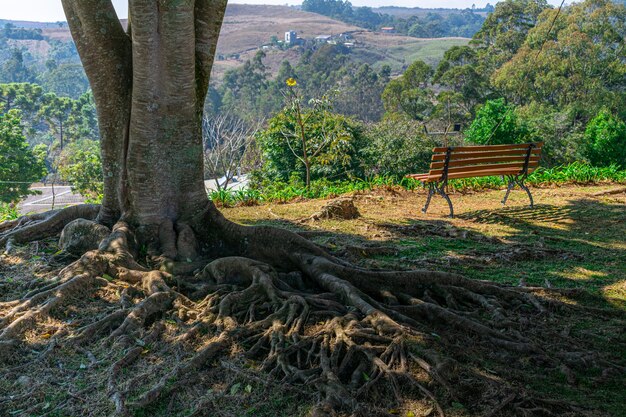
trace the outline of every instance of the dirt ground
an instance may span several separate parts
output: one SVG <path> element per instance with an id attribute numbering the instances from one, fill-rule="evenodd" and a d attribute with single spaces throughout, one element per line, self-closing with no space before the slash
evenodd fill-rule
<path id="1" fill-rule="evenodd" d="M 536 207 L 530 210 L 524 192 L 513 192 L 506 207 L 501 207 L 502 190 L 451 195 L 457 217 L 447 218 L 447 204 L 435 196 L 427 215 L 420 212 L 426 194 L 390 188 L 352 195 L 361 216 L 353 220 L 310 219 L 326 201 L 319 200 L 222 209 L 227 218 L 246 224 L 272 224 L 298 231 L 340 258 L 368 268 L 425 269 L 458 272 L 469 277 L 519 287 L 544 287 L 546 291 L 536 290 L 537 296 L 560 302 L 570 308 L 545 317 L 533 337 L 544 339 L 544 345 L 569 346 L 573 352 L 593 352 L 586 357 L 587 368 L 548 369 L 521 355 L 517 361 L 503 361 L 497 352 L 489 352 L 460 340 L 452 353 L 457 362 L 478 369 L 490 378 L 543 397 L 555 404 L 577 404 L 575 410 L 560 416 L 626 416 L 626 371 L 626 324 L 626 193 L 595 195 L 620 186 L 607 184 L 600 186 L 569 186 L 533 189 Z M 78 347 L 45 343 L 61 331 L 70 332 L 103 316 L 117 304 L 125 284 L 115 283 L 78 299 L 68 308 L 54 313 L 34 331 L 28 334 L 21 355 L 0 360 L 0 416 L 113 416 L 113 407 L 108 389 L 111 367 L 128 352 L 104 342 Z M 285 384 L 266 375 L 240 351 L 234 350 L 229 358 L 204 369 L 201 377 L 150 407 L 134 411 L 134 416 L 305 416 L 317 397 L 308 387 Z M 0 256 L 0 303 L 17 299 L 53 278 L 67 262 L 59 258 L 55 239 L 22 246 L 15 254 Z M 167 318 L 162 343 L 151 344 L 148 337 L 135 341 L 144 360 L 116 376 L 119 383 L 129 388 L 130 395 L 138 396 L 190 354 L 174 341 L 183 323 L 176 317 Z M 387 409 L 387 415 L 436 416 L 432 401 L 408 396 Z M 450 399 L 442 404 L 446 416 L 473 417 L 503 414 L 478 412 L 475 404 Z M 425 348 L 418 339 L 410 342 L 414 352 Z M 384 404 L 389 400 L 381 393 L 374 400 Z M 540 410 L 530 416 L 550 415 Z M 445 338 L 444 332 L 432 336 Z"/>

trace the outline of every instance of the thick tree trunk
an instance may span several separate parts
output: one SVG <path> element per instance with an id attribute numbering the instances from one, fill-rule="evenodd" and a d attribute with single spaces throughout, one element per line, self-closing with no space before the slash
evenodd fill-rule
<path id="1" fill-rule="evenodd" d="M 99 220 L 110 226 L 121 218 L 137 227 L 145 240 L 153 240 L 166 229 L 165 235 L 180 221 L 187 221 L 208 205 L 203 182 L 203 158 L 201 134 L 201 118 L 216 44 L 226 5 L 224 0 L 189 0 L 175 1 L 131 0 L 129 4 L 129 30 L 124 31 L 109 0 L 62 0 L 70 26 L 94 93 L 101 132 L 105 193 Z"/>

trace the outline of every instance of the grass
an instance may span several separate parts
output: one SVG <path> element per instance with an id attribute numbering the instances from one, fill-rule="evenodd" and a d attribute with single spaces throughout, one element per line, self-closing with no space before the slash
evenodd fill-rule
<path id="1" fill-rule="evenodd" d="M 361 266 L 370 268 L 427 269 L 459 272 L 471 278 L 515 285 L 567 288 L 577 291 L 560 295 L 539 293 L 539 297 L 556 297 L 564 303 L 602 309 L 606 315 L 587 311 L 548 315 L 543 318 L 548 340 L 556 340 L 567 331 L 581 349 L 589 349 L 624 366 L 626 358 L 626 240 L 626 193 L 594 196 L 598 192 L 622 188 L 614 184 L 545 187 L 532 189 L 537 205 L 534 210 L 528 209 L 525 193 L 515 190 L 507 207 L 501 207 L 502 190 L 453 190 L 452 197 L 457 213 L 454 219 L 447 218 L 447 205 L 439 198 L 434 199 L 428 214 L 419 212 L 426 194 L 420 187 L 410 191 L 394 184 L 391 178 L 378 178 L 376 186 L 365 187 L 353 197 L 362 217 L 352 220 L 305 220 L 325 202 L 311 199 L 303 199 L 287 204 L 267 203 L 261 206 L 240 205 L 221 210 L 227 218 L 245 224 L 271 224 L 292 229 L 319 232 L 313 240 L 336 255 Z M 189 416 L 202 402 L 205 415 L 242 416 L 305 416 L 315 402 L 315 394 L 302 387 L 268 382 L 267 376 L 257 370 L 259 364 L 238 356 L 202 369 L 202 379 L 179 390 L 173 403 L 166 399 L 137 412 L 136 416 Z M 35 384 L 42 384 L 33 396 L 12 403 L 0 403 L 0 416 L 18 411 L 17 415 L 98 416 L 113 415 L 113 409 L 107 391 L 108 369 L 127 352 L 96 342 L 86 347 L 100 362 L 92 367 L 84 349 L 60 346 L 35 365 L 26 366 L 15 376 L 26 376 Z M 575 370 L 576 382 L 571 385 L 559 369 L 538 368 L 521 356 L 519 361 L 504 364 L 496 357 L 466 355 L 458 359 L 506 379 L 551 399 L 573 401 L 593 411 L 580 416 L 626 416 L 623 394 L 626 376 L 618 373 L 605 376 L 603 367 L 593 365 Z M 24 257 L 5 255 L 0 263 L 0 302 L 15 299 L 32 288 L 33 279 L 48 279 L 56 275 L 60 266 L 51 264 L 51 256 L 56 250 L 55 238 L 25 246 Z M 131 391 L 131 399 L 139 396 L 146 387 L 171 371 L 183 353 L 175 341 L 180 318 L 167 315 L 165 335 L 161 343 L 146 346 L 145 359 L 118 376 L 118 383 L 122 385 L 138 374 L 142 383 Z M 36 333 L 29 334 L 27 357 L 36 358 L 43 349 L 38 338 L 63 326 L 78 327 L 120 304 L 114 288 L 103 288 L 89 297 L 78 297 L 68 310 L 55 311 Z M 0 377 L 1 396 L 27 394 L 33 387 Z M 472 417 L 480 416 L 452 401 L 446 409 L 446 415 Z M 44 411 L 41 406 L 29 414 L 22 412 L 37 403 L 50 404 Z M 419 341 L 408 340 L 413 351 L 425 348 Z M 242 192 L 238 198 L 245 200 L 251 196 Z"/>
<path id="2" fill-rule="evenodd" d="M 532 189 L 537 205 L 535 209 L 528 208 L 525 193 L 516 189 L 506 207 L 500 206 L 503 190 L 453 192 L 452 197 L 458 215 L 453 219 L 447 218 L 447 207 L 441 198 L 435 198 L 427 215 L 418 212 L 425 199 L 424 190 L 406 191 L 401 188 L 379 188 L 353 196 L 362 218 L 346 221 L 331 220 L 303 221 L 322 206 L 321 201 L 305 200 L 290 204 L 270 204 L 260 207 L 235 207 L 222 210 L 229 219 L 249 224 L 273 224 L 300 230 L 326 231 L 313 240 L 338 255 L 367 268 L 443 270 L 460 273 L 471 278 L 492 281 L 504 284 L 569 289 L 573 291 L 557 298 L 564 303 L 596 308 L 612 312 L 607 316 L 585 313 L 564 315 L 547 319 L 555 334 L 545 336 L 559 338 L 559 332 L 565 331 L 597 352 L 613 355 L 623 367 L 626 356 L 626 338 L 623 330 L 626 316 L 626 194 L 594 196 L 597 192 L 621 188 L 617 185 L 570 185 Z M 626 404 L 623 400 L 623 388 L 626 384 L 626 375 L 615 375 L 608 379 L 602 376 L 604 369 L 597 366 L 576 370 L 576 384 L 570 385 L 559 368 L 543 373 L 535 373 L 532 366 L 500 368 L 494 363 L 493 370 L 502 374 L 515 372 L 528 388 L 550 398 L 572 401 L 597 411 L 599 415 L 626 416 Z M 592 171 L 592 177 L 576 177 L 593 180 L 603 178 L 607 171 Z M 571 175 L 555 176 L 553 171 L 551 178 L 571 178 Z M 371 249 L 349 252 L 350 247 Z M 383 254 L 371 248 L 386 248 Z M 548 173 L 537 173 L 539 179 Z"/>
<path id="3" fill-rule="evenodd" d="M 19 209 L 18 209 L 17 205 L 12 205 L 4 203 L 0 203 L 0 223 L 7 221 L 14 220 L 20 217 Z"/>
<path id="4" fill-rule="evenodd" d="M 311 187 L 307 190 L 302 183 L 289 183 L 278 181 L 271 182 L 259 189 L 235 190 L 220 190 L 209 193 L 210 198 L 222 206 L 229 207 L 238 205 L 251 206 L 263 203 L 285 203 L 300 199 L 314 199 L 335 197 L 347 193 L 367 191 L 379 187 L 401 187 L 406 190 L 413 190 L 423 186 L 419 181 L 402 177 L 390 176 L 374 176 L 369 178 L 346 181 L 317 180 L 312 182 Z M 575 162 L 571 164 L 549 168 L 539 168 L 528 177 L 526 184 L 533 186 L 547 186 L 567 184 L 596 184 L 608 182 L 619 183 L 626 183 L 626 170 L 621 170 L 614 165 L 607 167 L 594 167 L 584 163 Z M 449 189 L 462 192 L 492 189 L 500 189 L 506 187 L 507 182 L 500 177 L 480 177 L 476 178 L 458 179 L 449 181 Z"/>

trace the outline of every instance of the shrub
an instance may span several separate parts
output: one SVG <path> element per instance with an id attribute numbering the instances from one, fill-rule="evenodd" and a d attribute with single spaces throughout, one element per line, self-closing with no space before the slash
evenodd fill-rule
<path id="1" fill-rule="evenodd" d="M 347 117 L 332 113 L 327 110 L 316 111 L 304 110 L 301 117 L 306 121 L 306 132 L 309 149 L 317 150 L 323 148 L 315 156 L 310 158 L 311 166 L 311 179 L 330 178 L 338 180 L 362 175 L 362 166 L 359 154 L 364 145 L 364 137 L 361 126 Z M 294 112 L 289 109 L 285 109 L 269 120 L 267 129 L 258 133 L 255 139 L 262 153 L 264 163 L 260 171 L 260 176 L 271 181 L 280 181 L 287 182 L 294 172 L 304 182 L 306 175 L 305 167 L 298 155 L 302 155 L 302 144 L 298 137 L 301 133 Z"/>
<path id="2" fill-rule="evenodd" d="M 63 180 L 69 182 L 72 186 L 72 190 L 76 191 L 85 197 L 87 202 L 99 203 L 102 199 L 103 195 L 103 174 L 99 143 L 98 141 L 88 140 L 83 140 L 74 142 L 65 147 L 60 157 L 59 168 L 59 174 Z"/>
<path id="3" fill-rule="evenodd" d="M 406 174 L 427 171 L 429 166 L 433 147 L 438 146 L 433 138 L 425 134 L 421 123 L 406 118 L 395 114 L 387 117 L 377 124 L 370 125 L 367 130 L 368 143 L 364 151 L 366 159 L 366 171 L 368 175 L 396 176 L 401 177 Z"/>
<path id="4" fill-rule="evenodd" d="M 614 164 L 622 168 L 626 168 L 626 123 L 607 111 L 602 110 L 588 124 L 585 131 L 585 152 L 587 157 L 592 164 L 596 166 L 608 166 Z"/>
<path id="5" fill-rule="evenodd" d="M 485 145 L 489 145 L 519 143 L 523 143 L 531 139 L 529 130 L 525 123 L 521 122 L 516 115 L 514 106 L 506 104 L 503 98 L 494 100 L 490 100 L 480 107 L 476 114 L 476 117 L 470 126 L 465 132 L 465 140 L 471 143 Z"/>

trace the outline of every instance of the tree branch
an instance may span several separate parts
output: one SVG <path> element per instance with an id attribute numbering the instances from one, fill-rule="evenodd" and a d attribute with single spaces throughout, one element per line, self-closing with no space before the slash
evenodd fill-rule
<path id="1" fill-rule="evenodd" d="M 98 100 L 97 94 L 102 95 L 104 88 L 119 88 L 120 78 L 125 82 L 131 75 L 131 40 L 124 30 L 113 7 L 111 0 L 62 0 L 63 6 L 71 32 L 94 93 L 96 101 Z M 123 86 L 129 88 L 130 84 Z"/>

